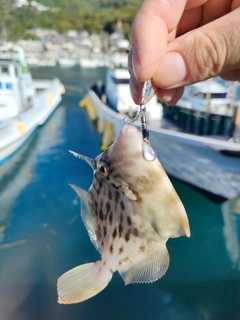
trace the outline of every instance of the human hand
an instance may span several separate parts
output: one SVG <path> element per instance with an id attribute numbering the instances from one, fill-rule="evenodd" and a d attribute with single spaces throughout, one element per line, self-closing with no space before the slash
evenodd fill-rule
<path id="1" fill-rule="evenodd" d="M 176 104 L 184 92 L 184 86 L 219 75 L 225 80 L 240 81 L 240 0 L 144 0 L 136 15 L 132 27 L 132 36 L 133 46 L 129 54 L 130 88 L 133 99 L 137 104 L 141 104 L 141 97 L 142 83 L 148 79 L 152 79 L 153 87 L 150 98 L 155 94 L 164 102 L 170 105 Z"/>

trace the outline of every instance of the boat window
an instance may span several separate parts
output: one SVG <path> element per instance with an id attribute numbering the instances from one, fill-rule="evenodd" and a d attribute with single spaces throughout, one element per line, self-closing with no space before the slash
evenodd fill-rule
<path id="1" fill-rule="evenodd" d="M 10 74 L 9 73 L 9 68 L 7 67 L 1 67 L 1 74 L 6 75 Z"/>
<path id="2" fill-rule="evenodd" d="M 208 96 L 208 94 L 207 93 L 199 92 L 194 95 L 194 96 L 199 98 L 200 99 L 205 99 L 210 98 L 214 99 L 219 98 L 226 98 L 227 93 L 210 93 L 212 94 Z"/>
<path id="3" fill-rule="evenodd" d="M 194 96 L 199 98 L 200 99 L 205 99 L 206 98 L 206 94 L 202 93 L 203 92 L 199 92 L 194 95 Z"/>
<path id="4" fill-rule="evenodd" d="M 211 98 L 226 98 L 227 93 L 212 93 L 211 96 Z"/>
<path id="5" fill-rule="evenodd" d="M 111 75 L 111 79 L 112 79 L 114 83 L 119 84 L 129 84 L 129 79 L 123 78 L 116 78 L 112 76 Z"/>
<path id="6" fill-rule="evenodd" d="M 28 97 L 27 100 L 28 105 L 31 106 L 33 105 L 33 98 L 32 97 Z"/>

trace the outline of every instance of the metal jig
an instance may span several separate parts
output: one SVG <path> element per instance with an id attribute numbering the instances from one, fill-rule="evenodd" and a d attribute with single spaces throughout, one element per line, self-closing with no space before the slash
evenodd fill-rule
<path id="1" fill-rule="evenodd" d="M 146 160 L 149 161 L 153 161 L 156 159 L 157 155 L 149 140 L 149 131 L 147 126 L 146 115 L 146 105 L 148 98 L 149 98 L 152 86 L 151 80 L 148 80 L 144 82 L 141 96 L 142 100 L 140 105 L 140 109 L 138 113 L 133 119 L 128 122 L 129 125 L 133 124 L 140 116 L 141 120 L 141 127 L 143 139 L 143 154 Z M 123 124 L 126 118 L 126 117 L 125 116 L 123 120 L 122 121 Z"/>
<path id="2" fill-rule="evenodd" d="M 156 159 L 157 155 L 154 149 L 149 140 L 149 131 L 147 126 L 146 115 L 146 104 L 148 99 L 150 95 L 152 85 L 151 80 L 147 80 L 144 84 L 143 86 L 141 98 L 142 98 L 142 103 L 141 101 L 139 116 L 141 116 L 141 122 L 143 141 L 143 154 L 146 160 L 150 161 L 154 161 Z"/>

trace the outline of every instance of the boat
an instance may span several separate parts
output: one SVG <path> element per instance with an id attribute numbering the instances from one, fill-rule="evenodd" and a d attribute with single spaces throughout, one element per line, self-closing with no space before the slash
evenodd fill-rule
<path id="1" fill-rule="evenodd" d="M 213 79 L 209 79 L 209 80 L 196 83 L 190 86 L 186 87 L 183 97 L 181 98 L 176 106 L 168 106 L 164 105 L 164 110 L 165 118 L 176 124 L 179 131 L 204 136 L 215 136 L 222 139 L 227 140 L 231 137 L 237 139 L 237 125 L 233 125 L 236 118 L 237 113 L 239 113 L 240 100 L 236 100 L 236 91 L 238 83 L 236 82 L 230 84 L 229 88 Z M 222 150 L 221 145 L 217 144 L 212 146 L 218 150 Z"/>
<path id="2" fill-rule="evenodd" d="M 107 58 L 101 53 L 93 55 L 95 54 L 93 54 L 88 56 L 80 56 L 79 60 L 79 64 L 81 68 L 91 69 L 99 67 L 105 67 L 108 63 Z"/>
<path id="3" fill-rule="evenodd" d="M 4 163 L 10 157 L 22 146 L 38 126 L 42 126 L 47 120 L 60 103 L 63 94 L 65 90 L 59 79 L 45 80 L 33 80 L 26 61 L 25 54 L 22 48 L 17 46 L 2 46 L 0 49 L 0 164 Z"/>
<path id="4" fill-rule="evenodd" d="M 240 143 L 236 136 L 230 136 L 234 119 L 238 128 L 236 120 L 239 116 L 235 116 L 239 111 L 239 102 L 230 97 L 229 90 L 221 93 L 220 98 L 224 100 L 225 107 L 217 114 L 216 99 L 218 99 L 216 89 L 222 91 L 224 86 L 217 85 L 217 80 L 213 78 L 211 86 L 213 91 L 210 96 L 204 93 L 204 86 L 210 84 L 204 81 L 198 88 L 198 94 L 195 86 L 190 88 L 180 101 L 178 106 L 168 107 L 159 103 L 154 112 L 151 108 L 151 101 L 147 105 L 147 116 L 151 142 L 155 149 L 159 159 L 168 175 L 174 177 L 195 187 L 219 201 L 233 198 L 240 193 L 240 150 Z M 129 120 L 123 117 L 130 114 L 122 107 L 122 99 L 131 100 L 129 89 L 129 76 L 126 70 L 121 72 L 122 78 L 118 69 L 114 68 L 107 73 L 106 89 L 99 81 L 89 89 L 87 95 L 79 104 L 84 107 L 93 115 L 92 119 L 98 119 L 100 131 L 103 135 L 102 151 L 115 139 L 122 127 L 123 123 Z M 202 95 L 209 105 L 207 110 L 201 110 L 200 107 L 194 109 L 195 105 L 183 105 L 190 100 L 191 89 L 200 97 Z M 134 112 L 138 110 L 139 106 L 133 106 Z M 141 127 L 141 122 L 135 122 L 136 126 Z M 223 135 L 217 134 L 221 127 Z M 222 112 L 224 108 L 228 111 L 227 115 Z M 208 131 L 204 132 L 204 127 L 209 127 Z M 189 129 L 189 122 L 194 125 Z M 169 118 L 172 113 L 172 122 Z"/>
<path id="5" fill-rule="evenodd" d="M 77 61 L 73 59 L 70 57 L 60 57 L 58 60 L 58 64 L 62 67 L 73 67 L 77 65 Z"/>
<path id="6" fill-rule="evenodd" d="M 135 116 L 139 108 L 133 101 L 130 94 L 129 87 L 129 72 L 124 68 L 108 68 L 106 76 L 106 86 L 105 90 L 107 106 L 108 105 L 117 112 L 131 117 Z M 156 96 L 154 96 L 148 103 L 147 117 L 149 121 L 160 120 L 162 117 L 162 105 L 158 103 Z"/>
<path id="7" fill-rule="evenodd" d="M 98 66 L 98 60 L 89 58 L 87 57 L 80 57 L 79 62 L 80 67 L 83 68 L 97 68 Z"/>

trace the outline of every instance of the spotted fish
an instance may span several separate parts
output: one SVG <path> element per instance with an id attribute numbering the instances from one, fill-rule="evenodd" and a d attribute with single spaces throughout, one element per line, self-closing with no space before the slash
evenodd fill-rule
<path id="1" fill-rule="evenodd" d="M 94 263 L 89 263 L 78 266 L 63 274 L 58 280 L 57 284 L 59 303 L 67 304 L 80 302 L 90 298 L 104 289 L 110 281 L 114 272 L 118 271 L 126 284 L 135 283 L 147 283 L 155 281 L 162 277 L 168 269 L 169 261 L 169 256 L 166 246 L 167 239 L 178 237 L 183 235 L 190 236 L 190 232 L 188 220 L 185 210 L 168 177 L 157 159 L 151 162 L 147 161 L 143 155 L 142 134 L 132 125 L 125 125 L 122 129 L 114 143 L 94 160 L 72 152 L 76 156 L 88 162 L 94 170 L 94 180 L 88 192 L 73 185 L 72 186 L 81 199 L 81 215 L 90 238 L 94 246 L 101 254 L 100 260 Z"/>

